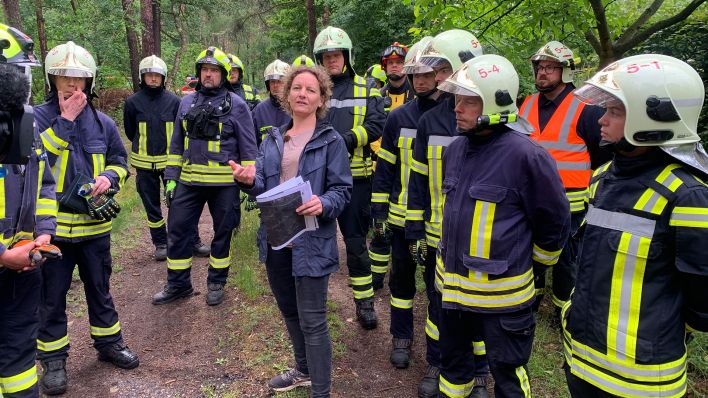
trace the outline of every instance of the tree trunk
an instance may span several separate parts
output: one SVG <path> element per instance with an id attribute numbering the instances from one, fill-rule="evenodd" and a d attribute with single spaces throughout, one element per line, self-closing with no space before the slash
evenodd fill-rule
<path id="1" fill-rule="evenodd" d="M 9 25 L 19 30 L 24 32 L 20 11 L 19 0 L 3 0 L 3 6 L 6 17 Z"/>
<path id="2" fill-rule="evenodd" d="M 140 17 L 142 25 L 142 56 L 145 57 L 149 56 L 155 53 L 155 48 L 153 27 L 153 7 L 152 0 L 140 0 Z"/>
<path id="3" fill-rule="evenodd" d="M 188 42 L 189 38 L 184 26 L 183 20 L 186 9 L 185 5 L 174 0 L 173 0 L 171 9 L 175 24 L 175 29 L 178 33 L 180 45 L 175 54 L 175 60 L 168 74 L 168 77 L 166 81 L 166 86 L 168 89 L 172 87 L 179 73 L 181 58 L 188 48 Z"/>
<path id="4" fill-rule="evenodd" d="M 45 67 L 44 62 L 48 51 L 47 42 L 46 32 L 45 21 L 43 14 L 43 0 L 34 0 L 36 18 L 37 22 L 38 32 L 38 36 L 40 51 L 40 55 L 42 62 L 42 66 L 43 72 Z M 49 88 L 44 81 L 45 96 L 49 95 Z"/>
<path id="5" fill-rule="evenodd" d="M 152 0 L 153 26 L 154 53 L 159 57 L 161 56 L 161 9 L 160 0 Z"/>
<path id="6" fill-rule="evenodd" d="M 126 29 L 127 41 L 129 53 L 131 74 L 131 78 L 134 92 L 139 89 L 139 55 L 138 42 L 137 35 L 133 27 L 136 21 L 133 6 L 133 0 L 122 0 L 122 6 L 124 13 L 124 21 Z"/>
<path id="7" fill-rule="evenodd" d="M 308 25 L 308 34 L 309 48 L 313 52 L 316 37 L 317 33 L 316 26 L 316 16 L 314 4 L 314 0 L 307 0 L 306 2 Z"/>

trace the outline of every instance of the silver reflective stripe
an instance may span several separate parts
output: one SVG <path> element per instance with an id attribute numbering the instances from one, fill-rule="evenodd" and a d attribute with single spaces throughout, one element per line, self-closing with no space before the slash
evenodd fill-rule
<path id="1" fill-rule="evenodd" d="M 664 397 L 673 396 L 680 393 L 685 389 L 686 385 L 685 383 L 680 384 L 679 386 L 671 390 L 649 391 L 642 389 L 636 389 L 622 385 L 621 385 L 610 380 L 596 375 L 584 369 L 574 365 L 571 366 L 574 372 L 579 374 L 584 378 L 592 380 L 599 385 L 609 388 L 611 392 L 619 392 L 627 396 L 640 397 Z"/>
<path id="2" fill-rule="evenodd" d="M 585 349 L 578 345 L 577 346 L 573 340 L 572 345 L 572 351 L 582 357 L 590 358 L 597 362 L 605 368 L 610 370 L 640 377 L 660 378 L 674 375 L 685 369 L 686 362 L 685 361 L 680 364 L 670 368 L 655 370 L 651 370 L 639 369 L 609 361 L 605 358 L 595 354 Z"/>
<path id="3" fill-rule="evenodd" d="M 538 100 L 537 99 L 539 95 L 540 94 L 536 93 L 531 96 L 527 102 L 527 106 L 522 109 L 520 113 L 520 114 L 523 118 L 528 120 L 528 116 L 530 113 L 530 111 L 533 107 L 533 103 Z"/>
<path id="4" fill-rule="evenodd" d="M 589 162 L 570 162 L 556 161 L 557 167 L 560 170 L 590 170 L 591 168 L 591 163 Z"/>
<path id="5" fill-rule="evenodd" d="M 587 224 L 628 233 L 639 236 L 651 239 L 654 233 L 656 221 L 645 218 L 624 213 L 614 212 L 596 208 L 590 204 L 586 218 Z"/>
<path id="6" fill-rule="evenodd" d="M 405 128 L 401 128 L 400 132 L 400 136 L 402 137 L 415 139 L 417 134 L 417 129 Z"/>
<path id="7" fill-rule="evenodd" d="M 563 141 L 554 142 L 552 141 L 540 141 L 537 143 L 546 149 L 551 149 L 568 151 L 573 152 L 584 152 L 588 150 L 585 144 L 570 144 Z"/>
<path id="8" fill-rule="evenodd" d="M 491 203 L 483 201 L 477 201 L 475 205 L 475 212 L 476 210 L 476 206 L 480 206 L 480 211 L 478 227 L 476 231 L 474 230 L 471 231 L 472 235 L 472 239 L 476 239 L 476 249 L 474 253 L 470 251 L 470 255 L 482 258 L 488 258 L 484 256 L 485 240 L 485 234 L 486 226 L 488 219 L 488 215 L 490 208 Z M 491 221 L 493 224 L 493 217 Z M 489 238 L 491 242 L 491 235 Z"/>
<path id="9" fill-rule="evenodd" d="M 428 144 L 430 146 L 440 146 L 445 147 L 449 146 L 452 142 L 461 137 L 459 136 L 446 136 L 434 135 L 429 137 Z"/>
<path id="10" fill-rule="evenodd" d="M 351 108 L 357 106 L 362 107 L 367 105 L 367 98 L 359 98 L 357 99 L 344 99 L 346 100 L 330 99 L 329 102 L 329 108 Z"/>
<path id="11" fill-rule="evenodd" d="M 458 286 L 468 291 L 463 291 L 463 293 L 475 294 L 476 292 L 483 291 L 481 292 L 488 291 L 491 289 L 508 288 L 509 290 L 513 289 L 524 288 L 533 280 L 533 275 L 530 271 L 523 279 L 515 279 L 503 281 L 497 280 L 493 280 L 486 282 L 474 282 L 469 279 L 459 277 L 453 273 L 448 273 L 445 275 L 446 283 Z M 493 298 L 496 296 L 487 296 Z"/>
<path id="12" fill-rule="evenodd" d="M 512 297 L 502 298 L 496 298 L 500 296 L 491 295 L 487 296 L 483 295 L 478 295 L 474 298 L 466 297 L 463 293 L 465 292 L 458 292 L 445 288 L 443 292 L 443 301 L 454 301 L 459 303 L 463 303 L 468 306 L 483 305 L 487 306 L 492 305 L 503 306 L 503 305 L 524 303 L 534 297 L 535 293 L 535 289 L 532 288 L 520 295 L 516 295 L 517 292 L 512 293 Z M 494 285 L 495 289 L 497 286 L 495 283 Z M 451 297 L 455 300 L 450 300 Z"/>
<path id="13" fill-rule="evenodd" d="M 573 119 L 574 120 L 576 112 L 581 103 L 577 98 L 573 97 L 570 105 L 564 117 L 559 134 L 558 141 L 560 143 L 567 143 L 570 130 Z"/>

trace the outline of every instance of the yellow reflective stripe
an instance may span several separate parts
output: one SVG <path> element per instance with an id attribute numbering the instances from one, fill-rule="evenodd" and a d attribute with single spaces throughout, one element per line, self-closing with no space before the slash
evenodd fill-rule
<path id="1" fill-rule="evenodd" d="M 52 172 L 54 179 L 56 183 L 56 193 L 60 193 L 63 192 L 63 186 L 64 188 L 66 170 L 67 170 L 68 159 L 70 155 L 70 151 L 62 151 L 58 156 L 57 160 L 52 168 Z"/>
<path id="2" fill-rule="evenodd" d="M 413 300 L 411 299 L 403 299 L 395 298 L 392 294 L 390 301 L 391 306 L 401 309 L 407 310 L 408 309 L 412 309 L 413 307 Z"/>
<path id="3" fill-rule="evenodd" d="M 372 261 L 383 262 L 388 263 L 390 256 L 390 254 L 381 254 L 373 252 L 369 250 L 368 249 L 369 257 Z"/>
<path id="4" fill-rule="evenodd" d="M 94 219 L 88 215 L 62 212 L 57 212 L 57 227 L 56 232 L 57 236 L 66 237 L 70 238 L 75 237 L 91 236 L 96 235 L 110 231 L 112 226 L 112 220 L 104 221 Z"/>
<path id="5" fill-rule="evenodd" d="M 373 192 L 371 198 L 372 203 L 388 203 L 389 199 L 389 194 L 387 193 L 383 193 Z"/>
<path id="6" fill-rule="evenodd" d="M 92 154 L 93 178 L 97 177 L 103 170 L 104 166 L 103 161 L 103 154 Z"/>
<path id="7" fill-rule="evenodd" d="M 485 341 L 473 341 L 473 354 L 478 356 L 485 355 L 486 355 L 486 346 L 484 342 Z"/>
<path id="8" fill-rule="evenodd" d="M 444 286 L 444 281 L 445 273 L 444 264 L 440 250 L 436 250 L 435 267 L 435 274 L 434 283 L 435 289 L 439 292 L 443 292 Z"/>
<path id="9" fill-rule="evenodd" d="M 148 219 L 147 223 L 148 223 L 149 228 L 159 228 L 163 226 L 165 226 L 166 223 L 164 218 L 161 218 L 160 220 L 153 222 L 152 222 Z"/>
<path id="10" fill-rule="evenodd" d="M 551 295 L 551 300 L 552 302 L 556 307 L 561 308 L 566 304 L 567 300 L 561 300 L 554 294 Z"/>
<path id="11" fill-rule="evenodd" d="M 444 285 L 442 291 L 444 302 L 455 303 L 470 307 L 489 308 L 499 308 L 517 306 L 528 302 L 534 298 L 535 292 L 533 281 L 533 269 L 529 270 L 523 274 L 514 277 L 494 279 L 490 280 L 487 273 L 479 272 L 470 272 L 469 278 L 461 275 L 444 271 L 444 265 L 441 260 L 437 266 L 442 267 L 442 271 L 436 268 L 436 272 L 444 272 L 443 277 Z"/>
<path id="12" fill-rule="evenodd" d="M 182 155 L 172 154 L 168 154 L 167 161 L 167 165 L 170 166 L 176 166 L 181 167 L 183 160 Z"/>
<path id="13" fill-rule="evenodd" d="M 172 259 L 168 257 L 167 259 L 167 263 L 168 269 L 173 270 L 183 270 L 191 268 L 192 262 L 192 257 L 185 259 Z"/>
<path id="14" fill-rule="evenodd" d="M 372 263 L 371 267 L 372 273 L 381 274 L 385 274 L 388 270 L 388 266 L 386 265 L 377 265 L 374 263 Z"/>
<path id="15" fill-rule="evenodd" d="M 622 232 L 614 263 L 611 285 L 608 320 L 607 343 L 608 350 L 616 352 L 619 360 L 629 364 L 634 363 L 637 340 L 637 333 L 641 304 L 641 300 L 644 276 L 651 239 L 626 232 Z"/>
<path id="16" fill-rule="evenodd" d="M 50 152 L 56 155 L 58 155 L 67 148 L 69 144 L 68 142 L 58 137 L 55 133 L 51 127 L 48 128 L 40 134 L 44 147 Z"/>
<path id="17" fill-rule="evenodd" d="M 254 160 L 245 160 L 241 161 L 241 163 L 242 166 L 255 165 L 256 163 L 256 161 Z"/>
<path id="18" fill-rule="evenodd" d="M 167 161 L 168 157 L 169 156 L 165 154 L 152 156 L 153 155 L 144 155 L 138 154 L 134 152 L 131 152 L 130 157 L 132 159 L 139 160 L 137 161 L 152 162 L 163 162 Z"/>
<path id="19" fill-rule="evenodd" d="M 443 179 L 442 168 L 442 153 L 443 147 L 439 146 L 428 148 L 429 156 L 432 151 L 434 157 L 429 159 L 428 177 L 430 197 L 430 208 L 431 212 L 429 221 L 434 222 L 442 222 L 442 207 L 445 199 L 442 190 L 442 183 Z"/>
<path id="20" fill-rule="evenodd" d="M 416 172 L 422 175 L 427 176 L 428 176 L 428 168 L 427 164 L 417 161 L 414 159 L 412 159 L 411 164 L 411 169 Z"/>
<path id="21" fill-rule="evenodd" d="M 426 221 L 425 226 L 426 240 L 429 246 L 436 247 L 440 241 L 441 227 L 441 223 L 437 223 Z"/>
<path id="22" fill-rule="evenodd" d="M 666 198 L 651 188 L 647 188 L 641 196 L 635 205 L 634 209 L 643 211 L 658 215 L 662 213 L 668 201 Z"/>
<path id="23" fill-rule="evenodd" d="M 352 131 L 354 134 L 357 140 L 357 147 L 360 146 L 366 145 L 368 142 L 368 137 L 366 129 L 362 126 L 360 125 L 353 128 Z"/>
<path id="24" fill-rule="evenodd" d="M 118 320 L 114 325 L 107 327 L 101 327 L 90 325 L 90 331 L 91 335 L 96 336 L 108 336 L 113 335 L 121 331 L 120 323 Z"/>
<path id="25" fill-rule="evenodd" d="M 174 130 L 174 122 L 172 121 L 168 121 L 170 122 L 165 122 L 166 140 L 166 146 L 168 153 L 169 151 L 169 147 L 170 147 L 173 134 Z"/>
<path id="26" fill-rule="evenodd" d="M 438 328 L 434 323 L 429 317 L 429 313 L 427 317 L 426 315 L 426 324 L 425 329 L 426 335 L 430 338 L 435 341 L 439 341 L 439 332 Z"/>
<path id="27" fill-rule="evenodd" d="M 231 258 L 232 257 L 228 256 L 224 258 L 216 258 L 210 255 L 209 260 L 209 264 L 212 268 L 221 269 L 227 268 L 230 266 L 230 262 Z"/>
<path id="28" fill-rule="evenodd" d="M 545 265 L 551 266 L 556 264 L 560 256 L 562 249 L 555 251 L 550 251 L 543 249 L 534 243 L 532 251 L 532 258 L 533 260 Z"/>
<path id="29" fill-rule="evenodd" d="M 467 398 L 471 393 L 474 386 L 474 379 L 468 383 L 460 384 L 455 384 L 448 381 L 444 376 L 440 375 L 439 380 L 439 385 L 440 391 L 446 396 L 450 398 Z"/>
<path id="30" fill-rule="evenodd" d="M 368 298 L 373 297 L 374 291 L 373 293 L 373 288 L 369 288 L 369 289 L 362 291 L 358 291 L 360 290 L 353 289 L 353 294 L 355 299 L 364 299 Z"/>
<path id="31" fill-rule="evenodd" d="M 69 344 L 69 339 L 67 334 L 59 339 L 54 341 L 49 342 L 45 342 L 37 339 L 37 348 L 42 351 L 46 352 L 59 350 Z"/>
<path id="32" fill-rule="evenodd" d="M 373 276 L 369 275 L 368 276 L 360 277 L 351 277 L 351 284 L 354 286 L 364 286 L 372 283 L 372 277 Z"/>
<path id="33" fill-rule="evenodd" d="M 492 230 L 496 206 L 496 203 L 477 200 L 475 204 L 470 240 L 470 247 L 469 252 L 470 256 L 489 259 L 492 236 Z"/>
<path id="34" fill-rule="evenodd" d="M 36 366 L 33 362 L 30 368 L 16 375 L 7 377 L 0 377 L 0 396 L 4 393 L 8 394 L 17 393 L 28 389 L 37 383 L 38 378 L 37 377 Z"/>
<path id="35" fill-rule="evenodd" d="M 524 367 L 520 366 L 521 367 L 517 367 L 515 372 L 519 380 L 521 391 L 522 389 L 525 398 L 531 398 L 531 392 L 528 375 Z"/>
<path id="36" fill-rule="evenodd" d="M 424 211 L 422 210 L 416 210 L 408 208 L 407 207 L 406 214 L 406 218 L 407 220 L 416 221 L 423 221 Z"/>
<path id="37" fill-rule="evenodd" d="M 657 176 L 656 181 L 660 183 L 670 190 L 670 191 L 675 192 L 683 183 L 680 179 L 675 176 L 671 171 L 681 166 L 678 164 L 672 164 L 665 167 L 663 171 Z"/>
<path id="38" fill-rule="evenodd" d="M 397 159 L 396 155 L 381 147 L 377 153 L 377 156 L 381 159 L 382 159 L 388 162 L 393 165 L 395 165 L 397 160 Z"/>
<path id="39" fill-rule="evenodd" d="M 58 205 L 56 200 L 52 199 L 43 198 L 39 198 L 37 201 L 36 210 L 35 214 L 38 216 L 57 216 L 57 211 Z M 1 192 L 0 195 L 5 196 Z M 1 189 L 5 189 L 4 188 L 0 188 Z"/>
<path id="40" fill-rule="evenodd" d="M 678 227 L 708 228 L 708 208 L 690 207 L 675 207 L 671 214 L 669 225 Z"/>
<path id="41" fill-rule="evenodd" d="M 118 166 L 110 165 L 106 167 L 106 171 L 112 171 L 116 172 L 119 178 L 119 180 L 118 184 L 121 185 L 124 183 L 128 175 L 128 171 L 124 168 L 120 166 Z"/>
<path id="42" fill-rule="evenodd" d="M 143 121 L 138 123 L 138 153 L 140 154 L 147 155 L 147 123 Z"/>

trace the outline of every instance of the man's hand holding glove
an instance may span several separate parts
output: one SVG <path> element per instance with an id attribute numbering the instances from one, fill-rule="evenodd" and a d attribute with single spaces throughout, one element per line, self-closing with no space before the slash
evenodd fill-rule
<path id="1" fill-rule="evenodd" d="M 168 208 L 170 207 L 175 195 L 175 191 L 177 183 L 175 180 L 169 180 L 166 182 L 165 193 L 165 203 Z"/>
<path id="2" fill-rule="evenodd" d="M 88 209 L 88 214 L 95 219 L 100 220 L 109 220 L 116 217 L 122 208 L 113 197 L 118 193 L 118 189 L 110 188 L 110 182 L 105 176 L 99 176 L 91 183 L 83 184 L 79 189 L 78 194 L 84 197 L 86 201 Z"/>
<path id="3" fill-rule="evenodd" d="M 374 237 L 385 240 L 390 238 L 391 233 L 390 229 L 386 220 L 374 219 L 373 222 L 373 227 Z"/>

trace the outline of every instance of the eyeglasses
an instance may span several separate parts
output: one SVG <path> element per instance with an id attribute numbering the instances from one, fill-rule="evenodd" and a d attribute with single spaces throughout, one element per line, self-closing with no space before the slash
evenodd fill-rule
<path id="1" fill-rule="evenodd" d="M 563 67 L 562 66 L 558 66 L 548 65 L 546 66 L 536 65 L 535 68 L 537 72 L 541 72 L 548 73 L 548 74 L 552 73 L 557 69 L 561 69 L 562 71 Z"/>

